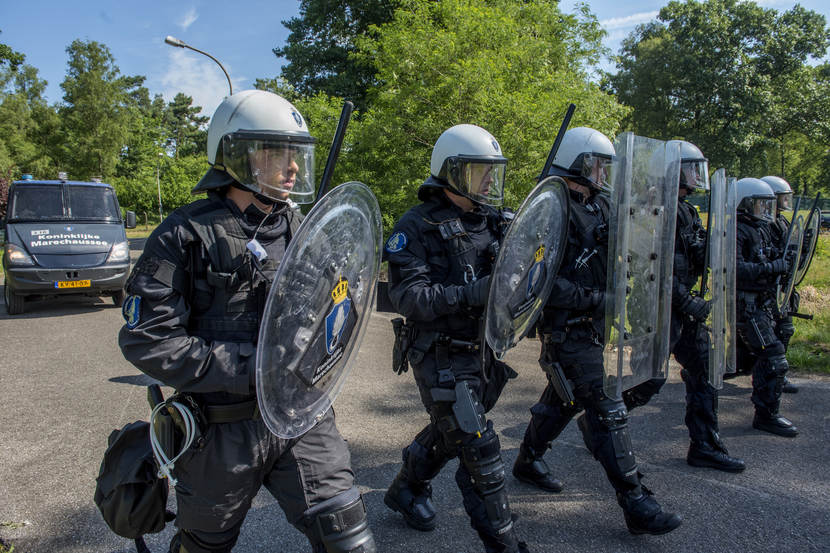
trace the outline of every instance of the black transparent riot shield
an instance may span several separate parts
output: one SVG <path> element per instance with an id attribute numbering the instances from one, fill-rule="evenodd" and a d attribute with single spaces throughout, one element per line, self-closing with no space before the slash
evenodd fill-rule
<path id="1" fill-rule="evenodd" d="M 567 184 L 559 177 L 549 177 L 538 184 L 531 192 L 516 213 L 501 246 L 492 274 L 486 312 L 485 335 L 487 343 L 499 357 L 515 345 L 527 332 L 538 316 L 549 294 L 562 257 L 567 237 L 569 209 Z"/>
<path id="2" fill-rule="evenodd" d="M 680 144 L 669 145 L 661 141 L 625 133 L 618 137 L 615 144 L 616 160 L 612 167 L 608 273 L 606 296 L 604 359 L 605 374 L 604 385 L 606 395 L 616 399 L 621 398 L 622 392 L 650 379 L 665 378 L 668 363 L 671 310 L 671 286 L 680 164 Z"/>
<path id="3" fill-rule="evenodd" d="M 729 295 L 734 296 L 734 279 L 730 284 L 730 278 L 734 278 L 735 252 L 734 235 L 730 236 L 729 225 L 735 225 L 734 212 L 729 213 L 728 189 L 725 169 L 720 169 L 712 175 L 708 216 L 707 270 L 705 299 L 710 302 L 711 308 L 705 324 L 709 338 L 708 377 L 709 382 L 715 389 L 721 389 L 723 385 L 723 374 L 727 372 L 729 363 L 727 357 L 728 352 L 727 341 L 734 331 L 734 316 L 730 317 L 729 308 Z M 731 264 L 731 272 L 727 266 Z"/>
<path id="4" fill-rule="evenodd" d="M 724 283 L 726 288 L 725 297 L 726 301 L 725 312 L 725 359 L 726 365 L 723 373 L 735 373 L 737 369 L 737 350 L 736 287 L 737 224 L 737 189 L 736 185 L 737 179 L 733 177 L 728 177 L 726 191 L 725 226 L 726 238 L 723 245 L 724 249 L 723 257 L 725 261 L 724 266 L 725 274 Z"/>
<path id="5" fill-rule="evenodd" d="M 802 245 L 801 256 L 798 268 L 796 271 L 794 285 L 797 286 L 802 282 L 808 271 L 815 253 L 821 224 L 821 212 L 818 207 L 814 207 L 809 214 L 804 229 L 804 236 Z"/>
<path id="6" fill-rule="evenodd" d="M 803 215 L 794 215 L 791 222 L 789 240 L 784 254 L 790 256 L 791 260 L 791 264 L 790 271 L 778 279 L 778 283 L 776 289 L 776 299 L 779 313 L 786 313 L 789 309 L 790 298 L 794 287 L 801 256 L 804 234 L 804 219 Z"/>
<path id="7" fill-rule="evenodd" d="M 308 214 L 290 243 L 271 286 L 260 327 L 256 363 L 256 385 L 259 408 L 264 422 L 275 435 L 288 439 L 302 435 L 315 425 L 329 409 L 344 384 L 361 342 L 372 307 L 380 265 L 382 241 L 382 224 L 378 204 L 370 189 L 360 182 L 349 182 L 336 187 L 323 197 Z"/>

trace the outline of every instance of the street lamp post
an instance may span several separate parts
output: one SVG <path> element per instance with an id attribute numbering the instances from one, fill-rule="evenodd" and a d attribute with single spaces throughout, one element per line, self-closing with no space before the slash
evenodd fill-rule
<path id="1" fill-rule="evenodd" d="M 203 51 L 193 47 L 187 44 L 183 41 L 169 35 L 165 39 L 165 43 L 175 47 L 186 48 L 207 56 L 215 62 L 223 71 L 227 79 L 229 87 L 229 94 L 233 95 L 232 85 L 231 80 L 227 72 L 221 63 L 211 55 Z"/>
<path id="2" fill-rule="evenodd" d="M 159 169 L 161 156 L 163 156 L 163 152 L 159 152 L 157 160 L 157 169 L 156 174 L 158 197 L 160 223 L 163 219 L 162 208 L 162 203 L 160 187 Z"/>

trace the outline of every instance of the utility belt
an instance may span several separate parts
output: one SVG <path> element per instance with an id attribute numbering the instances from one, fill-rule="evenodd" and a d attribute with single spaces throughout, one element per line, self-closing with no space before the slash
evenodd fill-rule
<path id="1" fill-rule="evenodd" d="M 468 340 L 459 339 L 443 333 L 418 328 L 414 322 L 405 321 L 402 317 L 391 320 L 395 337 L 392 353 L 392 367 L 396 375 L 408 371 L 410 358 L 414 363 L 420 363 L 426 353 L 434 353 L 438 359 L 439 367 L 448 363 L 448 353 L 478 353 L 481 349 L 481 343 Z"/>
<path id="2" fill-rule="evenodd" d="M 583 315 L 564 320 L 564 325 L 554 329 L 549 328 L 545 329 L 540 329 L 541 340 L 546 344 L 551 345 L 562 344 L 567 340 L 572 332 L 579 331 L 588 331 L 587 336 L 594 345 L 603 346 L 600 334 L 595 329 L 593 316 L 589 315 Z"/>

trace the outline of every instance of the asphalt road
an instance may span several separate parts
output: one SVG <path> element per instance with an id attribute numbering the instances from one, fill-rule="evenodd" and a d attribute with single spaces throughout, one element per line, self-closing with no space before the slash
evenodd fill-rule
<path id="1" fill-rule="evenodd" d="M 646 481 L 664 507 L 682 514 L 685 524 L 675 532 L 659 537 L 629 535 L 601 468 L 584 449 L 575 424 L 569 426 L 545 458 L 567 485 L 562 494 L 545 494 L 508 477 L 508 489 L 513 510 L 521 517 L 516 529 L 533 551 L 604 552 L 779 552 L 830 551 L 829 408 L 830 378 L 793 377 L 802 390 L 797 395 L 785 396 L 783 411 L 797 423 L 802 435 L 791 440 L 760 433 L 751 428 L 750 384 L 746 376 L 727 382 L 720 400 L 721 431 L 731 453 L 744 458 L 750 468 L 738 476 L 685 465 L 687 438 L 684 422 L 683 386 L 674 367 L 670 381 L 651 405 L 633 412 L 632 421 L 633 443 Z M 109 533 L 92 501 L 95 479 L 110 430 L 149 415 L 144 388 L 150 381 L 122 358 L 115 339 L 123 319 L 107 298 L 28 303 L 26 313 L 10 319 L 0 308 L 0 390 L 3 394 L 0 423 L 0 540 L 14 544 L 16 553 L 133 551 L 131 542 Z M 401 450 L 426 421 L 411 374 L 396 376 L 389 368 L 392 335 L 388 316 L 375 314 L 351 376 L 335 406 L 341 431 L 349 441 L 357 480 L 366 498 L 370 520 L 381 552 L 478 552 L 483 551 L 467 520 L 453 479 L 455 460 L 434 481 L 434 495 L 440 518 L 437 530 L 427 534 L 412 530 L 382 504 L 383 493 L 399 467 Z M 529 415 L 528 410 L 542 392 L 543 378 L 537 364 L 538 344 L 526 341 L 507 356 L 518 373 L 491 414 L 500 435 L 505 462 L 512 466 Z M 265 491 L 256 498 L 235 552 L 297 552 L 310 550 L 302 535 L 287 524 L 278 504 Z M 147 539 L 152 551 L 165 551 L 173 528 Z"/>

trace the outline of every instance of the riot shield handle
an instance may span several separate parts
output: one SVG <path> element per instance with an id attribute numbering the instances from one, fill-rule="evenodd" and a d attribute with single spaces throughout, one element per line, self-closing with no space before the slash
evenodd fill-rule
<path id="1" fill-rule="evenodd" d="M 539 182 L 547 177 L 564 136 L 576 107 L 572 102 L 568 107 L 560 128 L 548 156 L 542 171 L 537 180 Z"/>
<path id="2" fill-rule="evenodd" d="M 315 201 L 316 204 L 327 192 L 340 151 L 345 136 L 345 132 L 355 105 L 347 99 L 344 103 L 338 124 L 328 156 Z"/>

